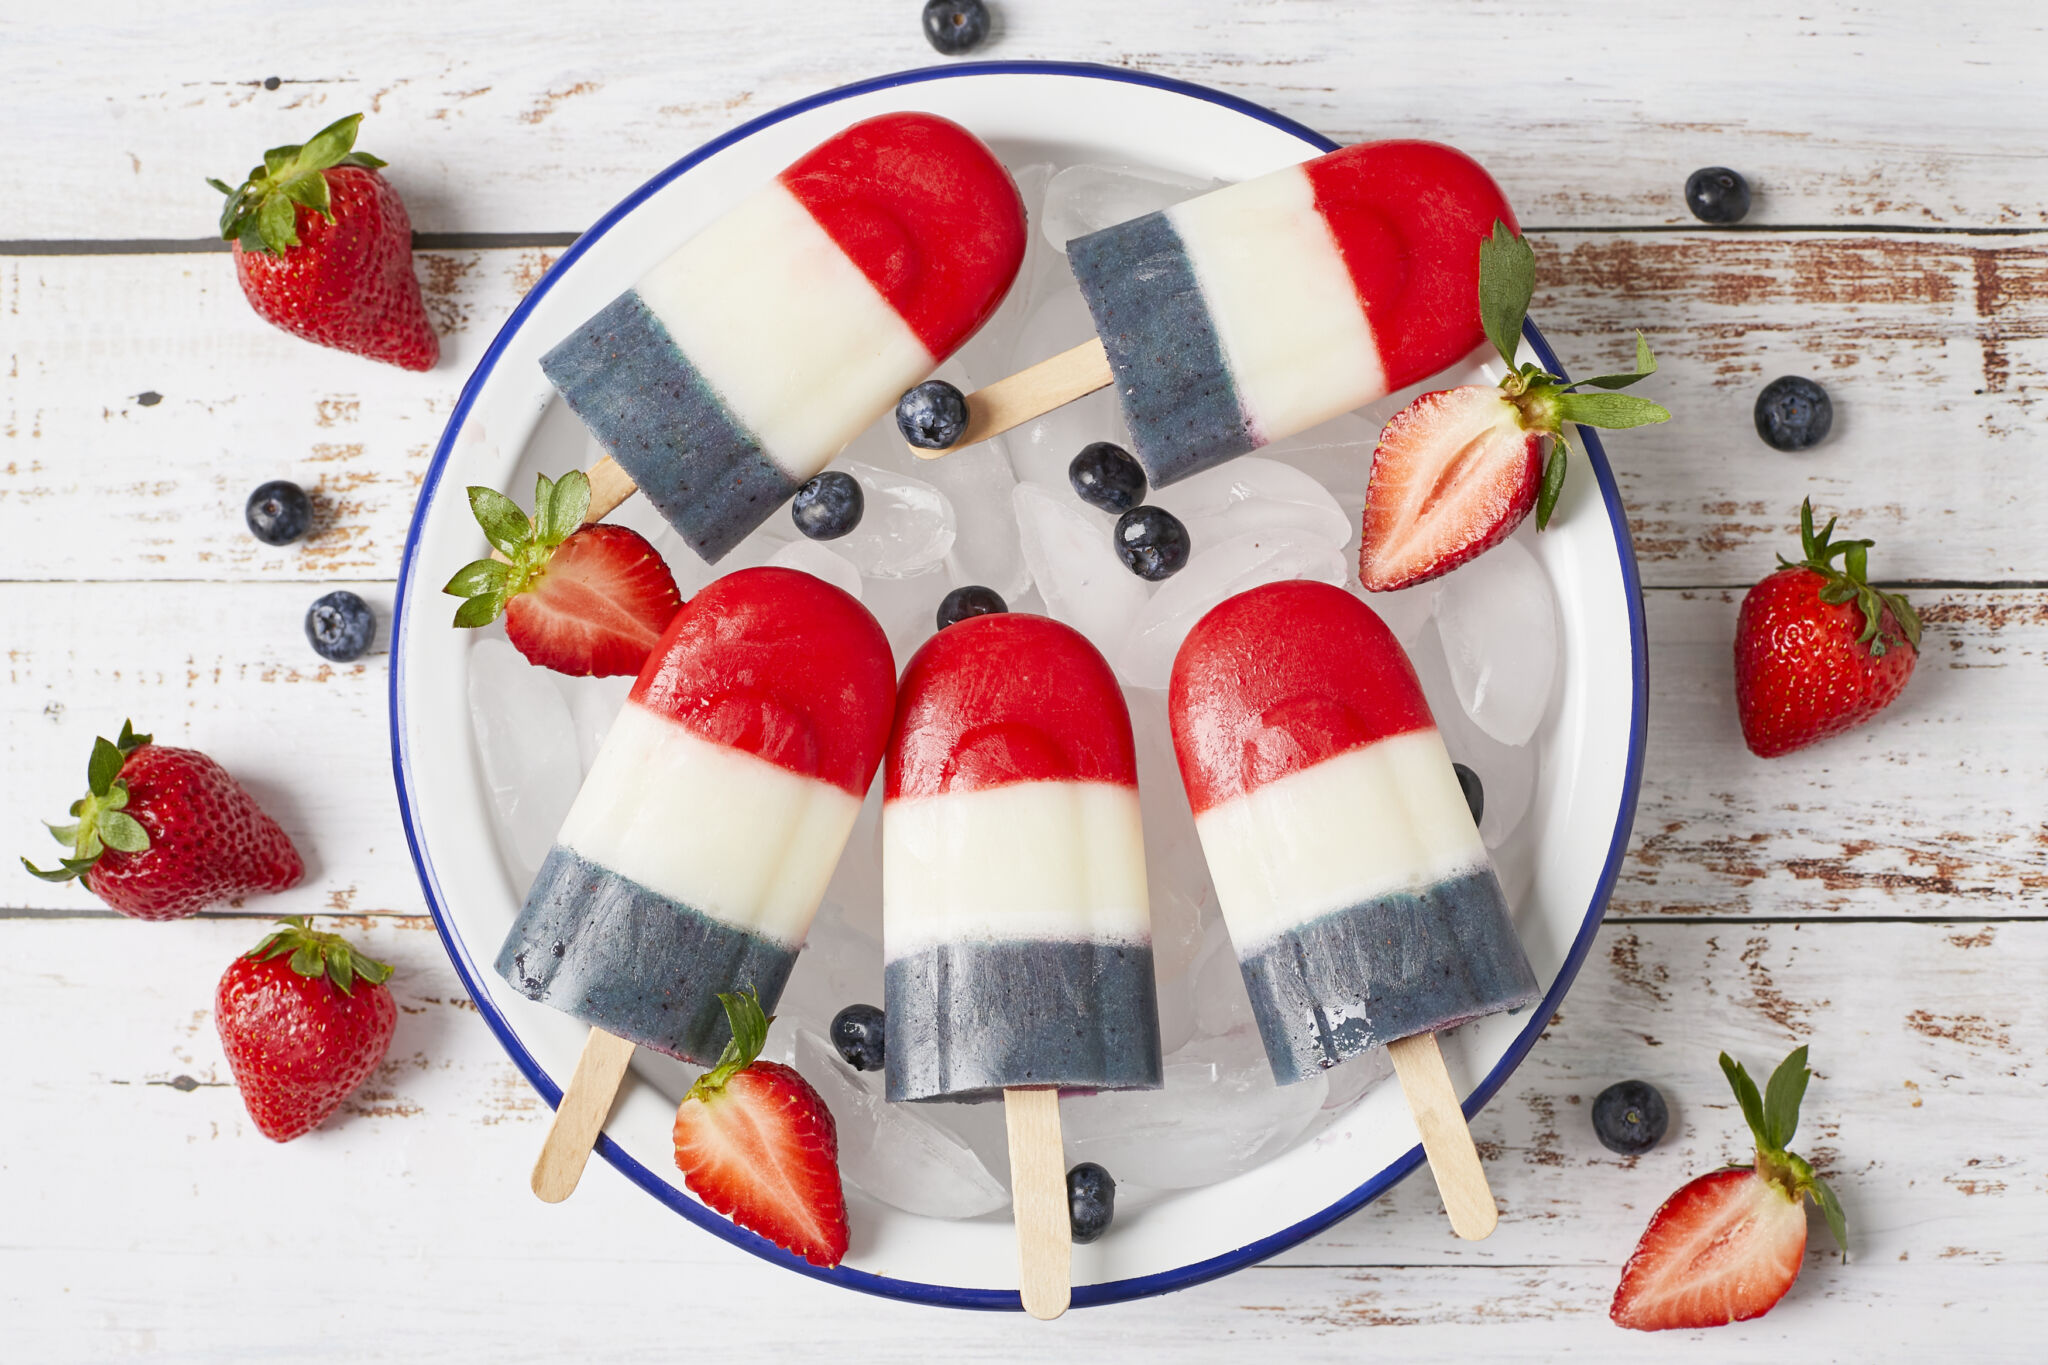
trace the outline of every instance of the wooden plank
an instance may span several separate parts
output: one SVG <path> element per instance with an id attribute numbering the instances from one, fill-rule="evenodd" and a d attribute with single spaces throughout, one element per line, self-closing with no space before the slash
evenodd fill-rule
<path id="1" fill-rule="evenodd" d="M 1647 593 L 1652 695 L 1646 775 L 1631 852 L 1609 910 L 1610 915 L 1806 916 L 1852 915 L 1971 916 L 2040 915 L 2048 885 L 2048 770 L 2040 760 L 2040 680 L 2048 652 L 2048 591 L 1915 591 L 1926 622 L 1922 658 L 1904 694 L 1873 722 L 1807 750 L 1771 760 L 1756 759 L 1742 744 L 1734 706 L 1732 644 L 1740 593 L 1663 591 Z"/>
<path id="2" fill-rule="evenodd" d="M 1747 584 L 1796 544 L 1796 511 L 1803 495 L 1879 545 L 1872 560 L 1886 580 L 2048 581 L 2048 551 L 2027 496 L 2048 448 L 2039 395 L 2048 391 L 2048 237 L 1558 233 L 1540 239 L 1546 285 L 1535 312 L 1568 366 L 1583 374 L 1627 365 L 1632 328 L 1648 330 L 1665 369 L 1645 387 L 1677 414 L 1671 425 L 1615 434 L 1609 444 L 1650 585 Z M 551 253 L 530 249 L 422 252 L 420 269 L 447 340 L 442 366 L 424 377 L 310 346 L 262 324 L 241 301 L 226 260 L 208 255 L 0 258 L 0 573 L 8 579 L 300 579 L 387 576 L 397 561 L 422 471 L 468 370 Z M 1781 455 L 1756 438 L 1750 412 L 1760 384 L 1784 372 L 1811 373 L 1831 386 L 1838 432 L 1812 453 Z M 296 477 L 315 491 L 322 521 L 300 547 L 264 548 L 246 534 L 240 510 L 250 488 L 270 477 Z M 111 334 L 100 321 L 119 308 L 150 322 Z"/>
<path id="3" fill-rule="evenodd" d="M 1634 845 L 1610 908 L 1613 915 L 1997 917 L 2036 914 L 2048 879 L 2048 776 L 2038 759 L 2038 677 L 2048 653 L 2048 590 L 1967 590 L 1917 593 L 1928 627 L 1926 656 L 1907 692 L 1879 721 L 1799 755 L 1758 761 L 1742 747 L 1733 709 L 1730 652 L 1737 593 L 1652 591 L 1647 600 L 1652 659 L 1651 741 Z M 313 597 L 339 584 L 0 584 L 0 619 L 9 622 L 7 686 L 0 689 L 0 748 L 10 780 L 0 787 L 0 831 L 14 831 L 20 847 L 39 852 L 38 821 L 56 817 L 75 796 L 93 734 L 114 734 L 125 716 L 167 740 L 207 749 L 255 790 L 309 857 L 309 877 L 301 889 L 243 907 L 247 913 L 416 912 L 423 907 L 398 820 L 385 732 L 390 584 L 351 583 L 380 614 L 379 644 L 356 665 L 327 665 L 304 643 L 300 620 Z M 82 909 L 98 905 L 82 889 L 46 887 L 17 869 L 0 881 L 4 906 Z"/>
<path id="4" fill-rule="evenodd" d="M 125 717 L 164 743 L 203 749 L 229 770 L 284 827 L 308 864 L 305 880 L 290 892 L 248 900 L 238 911 L 247 914 L 424 912 L 424 905 L 399 821 L 387 737 L 387 650 L 393 587 L 383 582 L 322 584 L 0 585 L 0 621 L 7 622 L 4 686 L 0 686 L 0 824 L 11 849 L 41 859 L 57 850 L 38 822 L 56 818 L 84 791 L 85 763 L 95 734 L 116 735 Z M 303 634 L 303 615 L 317 595 L 342 586 L 360 593 L 378 615 L 378 634 L 370 652 L 352 664 L 331 664 L 314 653 Z M 112 913 L 78 885 L 46 886 L 9 861 L 0 908 Z"/>
<path id="5" fill-rule="evenodd" d="M 1560 0 L 1452 8 L 1424 0 L 1336 7 L 1305 0 L 1189 11 L 1176 0 L 1130 0 L 1109 12 L 1084 0 L 1040 0 L 1007 8 L 983 57 L 1100 61 L 1203 82 L 1277 109 L 1341 139 L 1420 135 L 1463 144 L 1493 167 L 1527 222 L 1642 225 L 1688 221 L 1679 196 L 1685 174 L 1700 164 L 1733 164 L 1757 184 L 1756 222 L 2000 226 L 2048 223 L 2038 184 L 2048 113 L 2031 84 L 2043 50 L 2042 12 L 2025 0 L 2002 0 L 1945 13 L 1935 33 L 1911 6 L 1802 14 L 1764 0 L 1731 0 L 1703 22 L 1697 9 L 1662 2 L 1603 13 L 1591 47 L 1582 11 Z M 772 8 L 677 9 L 648 0 L 607 6 L 602 21 L 569 25 L 539 0 L 454 3 L 406 12 L 402 40 L 382 25 L 306 25 L 291 11 L 240 0 L 169 10 L 132 3 L 18 18 L 5 30 L 11 78 L 0 86 L 0 183 L 38 187 L 0 202 L 0 239 L 202 237 L 218 209 L 201 177 L 235 177 L 264 147 L 302 139 L 331 118 L 368 110 L 364 146 L 391 160 L 417 227 L 428 232 L 579 230 L 660 167 L 713 136 L 791 100 L 866 76 L 935 62 L 911 11 L 824 5 L 806 13 L 801 36 Z"/>
<path id="6" fill-rule="evenodd" d="M 523 1184 L 546 1113 L 466 1003 L 424 919 L 345 920 L 342 926 L 395 965 L 400 1025 L 390 1060 L 337 1121 L 281 1150 L 253 1131 L 228 1080 L 209 1011 L 218 971 L 257 935 L 249 923 L 204 918 L 170 927 L 97 920 L 11 922 L 0 993 L 43 1042 L 0 1058 L 0 1152 L 8 1234 L 0 1248 L 0 1303 L 24 1359 L 99 1359 L 120 1350 L 208 1360 L 291 1342 L 301 1356 L 559 1359 L 587 1346 L 593 1321 L 620 1357 L 674 1349 L 674 1286 L 719 1309 L 699 1324 L 708 1341 L 750 1341 L 775 1360 L 838 1361 L 853 1340 L 916 1340 L 915 1358 L 1002 1360 L 1046 1345 L 1022 1320 L 889 1305 L 767 1269 L 666 1212 L 603 1165 L 592 1168 L 575 1200 L 543 1210 Z M 1655 1204 L 1686 1177 L 1743 1155 L 1740 1121 L 1712 1058 L 1722 1045 L 1758 1066 L 1810 1039 L 1817 1071 L 1798 1144 L 1834 1182 L 1847 1209 L 1854 1254 L 1841 1265 L 1817 1219 L 1804 1275 L 1785 1305 L 1756 1325 L 1659 1343 L 1707 1355 L 1772 1343 L 1827 1358 L 1940 1342 L 1994 1359 L 2043 1319 L 2037 1286 L 2048 1249 L 2036 1206 L 2047 1167 L 2037 1141 L 2048 1008 L 2023 983 L 2048 971 L 2048 925 L 1634 925 L 1605 929 L 1558 1021 L 1476 1126 L 1505 1215 L 1494 1239 L 1474 1246 L 1455 1239 L 1422 1177 L 1269 1267 L 1158 1301 L 1068 1315 L 1063 1342 L 1135 1359 L 1189 1359 L 1277 1344 L 1313 1359 L 1356 1358 L 1359 1327 L 1415 1359 L 1481 1350 L 1516 1361 L 1632 1349 L 1603 1319 L 1619 1267 Z M 1598 1087 L 1627 1075 L 1653 1080 L 1673 1102 L 1673 1136 L 1646 1157 L 1617 1159 L 1594 1144 L 1585 1110 Z M 319 1284 L 333 1330 L 305 1333 L 304 1286 Z M 292 1209 L 289 1190 L 327 1190 L 315 1216 Z"/>

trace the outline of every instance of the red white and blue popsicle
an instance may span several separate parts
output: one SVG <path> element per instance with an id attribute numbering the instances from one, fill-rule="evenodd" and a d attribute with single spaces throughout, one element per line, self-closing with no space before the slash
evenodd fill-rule
<path id="1" fill-rule="evenodd" d="M 1152 485 L 1165 485 L 1314 425 L 1434 374 L 1469 354 L 1485 340 L 1477 305 L 1479 248 L 1498 220 L 1514 227 L 1514 213 L 1484 169 L 1454 148 L 1428 142 L 1390 141 L 1351 146 L 1073 240 L 1066 254 L 1095 322 L 1097 340 L 972 395 L 968 428 L 951 449 L 976 441 L 1113 382 L 1139 459 Z"/>
<path id="2" fill-rule="evenodd" d="M 542 370 L 608 453 L 700 556 L 714 563 L 778 508 L 855 436 L 970 337 L 1001 303 L 1021 263 L 1027 234 L 1021 200 L 1005 169 L 975 136 L 948 120 L 924 113 L 891 113 L 860 122 L 826 140 L 683 245 L 542 358 Z"/>
<path id="3" fill-rule="evenodd" d="M 905 668 L 888 756 L 882 830 L 888 1099 L 911 1100 L 989 1096 L 1013 1086 L 1124 1088 L 1160 1085 L 1161 1061 L 1143 844 L 1132 732 L 1123 696 L 1107 663 L 1079 632 L 1043 616 L 993 613 L 949 625 L 924 645 Z"/>
<path id="4" fill-rule="evenodd" d="M 624 1039 L 700 1064 L 714 1063 L 730 1034 L 718 994 L 754 988 L 765 1011 L 773 1011 L 884 751 L 894 706 L 894 665 L 884 633 L 858 600 L 808 574 L 764 566 L 728 574 L 681 608 L 642 671 L 605 740 L 496 960 L 497 970 L 517 991 Z"/>
<path id="5" fill-rule="evenodd" d="M 1297 581 L 1258 587 L 1219 604 L 1192 629 L 1175 662 L 1168 700 L 1175 747 L 1200 838 L 1277 1081 L 1294 1082 L 1376 1047 L 1531 1003 L 1540 995 L 1489 858 L 1413 669 L 1391 631 L 1362 600 L 1334 586 Z"/>

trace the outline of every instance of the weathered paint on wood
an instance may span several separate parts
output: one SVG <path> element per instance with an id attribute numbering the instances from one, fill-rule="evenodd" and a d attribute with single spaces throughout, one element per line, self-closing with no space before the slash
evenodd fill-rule
<path id="1" fill-rule="evenodd" d="M 1464 145 L 1494 169 L 1527 223 L 1640 226 L 1690 222 L 1680 198 L 1684 175 L 1698 165 L 1734 165 L 1757 185 L 1754 223 L 1996 227 L 2048 225 L 2038 164 L 2048 113 L 2034 83 L 2047 41 L 2039 8 L 2018 0 L 1929 12 L 1911 5 L 1793 10 L 1766 0 L 1731 0 L 1708 11 L 1682 0 L 1598 8 L 1560 3 L 1444 4 L 1421 0 L 1352 5 L 1296 0 L 1191 8 L 1177 0 L 1128 0 L 1110 12 L 1087 0 L 1035 0 L 998 7 L 997 32 L 978 57 L 1096 62 L 1182 77 L 1258 101 L 1342 140 L 1419 135 Z M 417 227 L 428 232 L 577 231 L 653 172 L 733 125 L 829 86 L 939 61 L 917 31 L 915 5 L 811 5 L 796 26 L 777 8 L 615 3 L 577 23 L 537 0 L 386 9 L 382 22 L 311 24 L 291 9 L 239 0 L 181 7 L 176 22 L 132 0 L 69 13 L 11 16 L 4 33 L 11 78 L 0 85 L 0 183 L 38 188 L 0 201 L 0 239 L 203 237 L 219 209 L 202 176 L 233 178 L 267 146 L 301 140 L 333 117 L 367 111 L 363 145 L 390 160 Z"/>
<path id="2" fill-rule="evenodd" d="M 1450 1234 L 1428 1180 L 1419 1178 L 1268 1267 L 1153 1303 L 1072 1313 L 1051 1339 L 1018 1320 L 885 1305 L 769 1271 L 660 1208 L 601 1163 L 565 1205 L 540 1206 L 524 1183 L 546 1114 L 467 1003 L 425 919 L 333 920 L 395 965 L 400 1022 L 390 1059 L 336 1121 L 282 1149 L 248 1124 L 213 1032 L 211 989 L 228 959 L 256 937 L 250 922 L 210 917 L 165 927 L 108 920 L 12 922 L 0 991 L 42 1041 L 0 1061 L 0 1141 L 11 1214 L 0 1269 L 9 1287 L 11 1340 L 26 1360 L 97 1359 L 113 1348 L 213 1360 L 290 1342 L 352 1358 L 482 1357 L 515 1361 L 576 1353 L 597 1321 L 618 1355 L 674 1351 L 677 1294 L 719 1307 L 707 1332 L 779 1360 L 841 1359 L 850 1342 L 914 1338 L 913 1358 L 993 1359 L 1075 1347 L 1142 1359 L 1224 1358 L 1259 1342 L 1314 1358 L 1355 1359 L 1359 1350 L 1543 1360 L 1568 1347 L 1617 1358 L 1635 1347 L 1603 1318 L 1621 1264 L 1656 1204 L 1687 1177 L 1746 1155 L 1740 1120 L 1713 1058 L 1722 1046 L 1756 1067 L 1809 1040 L 1816 1069 L 1798 1144 L 1835 1184 L 1850 1218 L 1851 1260 L 1843 1266 L 1815 1217 L 1803 1277 L 1784 1307 L 1754 1326 L 1660 1342 L 1705 1359 L 1774 1344 L 1829 1358 L 1875 1312 L 1889 1342 L 1968 1343 L 1997 1360 L 2020 1295 L 2048 1259 L 2048 1173 L 2037 1141 L 2048 1008 L 2018 984 L 2048 971 L 2048 929 L 2041 924 L 1629 925 L 1604 929 L 1577 988 L 1524 1067 L 1474 1125 L 1504 1217 L 1492 1240 L 1468 1245 Z M 1599 1087 L 1629 1075 L 1656 1082 L 1673 1102 L 1672 1136 L 1650 1155 L 1619 1159 L 1596 1145 L 1586 1112 Z M 308 1310 L 290 1295 L 317 1287 L 326 1330 L 290 1337 Z"/>

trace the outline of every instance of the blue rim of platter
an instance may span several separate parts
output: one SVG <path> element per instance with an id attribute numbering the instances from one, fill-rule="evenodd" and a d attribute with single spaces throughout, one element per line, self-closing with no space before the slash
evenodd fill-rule
<path id="1" fill-rule="evenodd" d="M 512 337 L 560 274 L 637 205 L 706 158 L 767 127 L 807 111 L 871 92 L 932 81 L 1004 74 L 1050 74 L 1147 86 L 1219 105 L 1274 127 L 1326 152 L 1340 144 L 1261 105 L 1199 85 L 1131 70 L 1082 63 L 1006 61 L 957 64 L 899 72 L 827 90 L 762 115 L 700 146 L 633 191 L 574 242 L 512 312 L 466 383 L 426 472 L 401 563 L 392 635 L 399 640 L 406 621 L 424 518 L 474 400 Z M 1605 863 L 1582 924 L 1556 979 L 1510 1048 L 1464 1103 L 1466 1116 L 1474 1116 L 1517 1068 L 1556 1011 L 1591 948 L 1626 852 L 1642 779 L 1647 717 L 1646 631 L 1639 573 L 1625 514 L 1610 465 L 1595 432 L 1579 429 L 1614 534 L 1628 606 L 1631 643 L 1632 698 L 1627 769 L 1620 807 Z M 923 1304 L 977 1310 L 1021 1310 L 1016 1291 L 954 1287 L 886 1277 L 843 1266 L 822 1268 L 796 1257 L 696 1202 L 601 1134 L 595 1150 L 625 1176 L 695 1225 L 780 1267 L 859 1292 Z M 1227 1253 L 1166 1272 L 1073 1287 L 1072 1304 L 1079 1307 L 1117 1303 L 1187 1288 L 1267 1259 L 1347 1217 L 1410 1174 L 1424 1159 L 1419 1144 L 1376 1176 L 1312 1216 Z M 451 930 L 412 807 L 403 700 L 404 653 L 395 647 L 391 656 L 391 741 L 398 800 L 413 861 L 444 947 L 480 1013 L 512 1060 L 553 1108 L 563 1091 L 516 1036 L 478 983 L 475 967 Z M 1532 320 L 1524 332 L 1546 370 L 1565 373 Z"/>

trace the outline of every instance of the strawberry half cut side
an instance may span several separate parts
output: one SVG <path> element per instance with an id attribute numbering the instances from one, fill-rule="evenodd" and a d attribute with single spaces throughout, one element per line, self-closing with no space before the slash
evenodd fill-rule
<path id="1" fill-rule="evenodd" d="M 1491 238 L 1481 245 L 1478 307 L 1484 330 L 1509 370 L 1498 386 L 1467 386 L 1421 395 L 1386 426 L 1372 458 L 1360 548 L 1360 581 L 1370 591 L 1390 591 L 1434 578 L 1470 560 L 1507 537 L 1534 509 L 1540 529 L 1548 524 L 1565 481 L 1568 423 L 1586 427 L 1625 428 L 1669 420 L 1668 410 L 1640 397 L 1581 389 L 1619 390 L 1655 373 L 1656 364 L 1646 340 L 1638 333 L 1636 370 L 1573 382 L 1516 359 L 1534 282 L 1534 255 L 1525 240 L 1497 221 Z"/>
<path id="2" fill-rule="evenodd" d="M 1689 1182 L 1659 1208 L 1624 1270 L 1609 1315 L 1618 1326 L 1646 1331 L 1717 1326 L 1762 1316 L 1784 1296 L 1800 1273 L 1808 1235 L 1804 1201 L 1809 1195 L 1821 1208 L 1838 1246 L 1847 1247 L 1843 1213 L 1831 1190 L 1804 1159 L 1785 1149 L 1797 1127 L 1799 1106 L 1811 1074 L 1802 1045 L 1774 1072 L 1763 1095 L 1741 1065 L 1724 1053 L 1719 1058 L 1757 1141 L 1755 1166 L 1718 1171 Z"/>
<path id="3" fill-rule="evenodd" d="M 839 1172 L 836 1124 L 820 1095 L 799 1073 L 785 1065 L 757 1060 L 769 1024 L 751 987 L 745 994 L 720 994 L 733 1034 L 717 1066 L 700 1078 L 679 1105 L 673 1135 L 676 1161 L 689 1189 L 710 1207 L 777 1245 L 819 1266 L 834 1266 L 844 1258 L 849 1242 L 845 1200 Z"/>
<path id="4" fill-rule="evenodd" d="M 650 542 L 629 528 L 601 523 L 583 524 L 591 492 L 586 474 L 573 470 L 558 482 L 539 475 L 531 518 L 504 495 L 483 486 L 468 489 L 472 511 L 501 558 L 478 559 L 458 570 L 443 591 L 465 599 L 454 615 L 457 627 L 479 628 L 504 615 L 509 639 L 531 663 L 573 676 L 636 675 L 682 602 L 672 573 Z"/>

